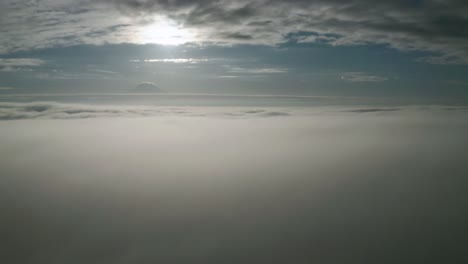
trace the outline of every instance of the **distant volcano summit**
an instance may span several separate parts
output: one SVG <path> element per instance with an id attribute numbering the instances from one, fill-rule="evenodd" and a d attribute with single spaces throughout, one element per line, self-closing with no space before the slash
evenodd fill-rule
<path id="1" fill-rule="evenodd" d="M 132 91 L 132 92 L 151 93 L 160 93 L 164 92 L 159 86 L 152 82 L 141 82 L 143 83 L 139 83 Z"/>

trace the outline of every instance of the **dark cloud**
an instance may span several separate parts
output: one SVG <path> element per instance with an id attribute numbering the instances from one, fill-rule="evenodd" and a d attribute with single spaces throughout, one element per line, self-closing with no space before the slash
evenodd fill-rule
<path id="1" fill-rule="evenodd" d="M 123 24 L 119 25 L 113 25 L 106 28 L 101 29 L 92 31 L 85 34 L 86 37 L 99 37 L 111 34 L 121 29 L 126 27 L 130 27 L 132 25 L 126 24 Z"/>
<path id="2" fill-rule="evenodd" d="M 222 33 L 221 35 L 222 37 L 227 39 L 242 40 L 250 40 L 254 38 L 250 35 L 240 33 L 236 32 L 232 33 Z"/>
<path id="3" fill-rule="evenodd" d="M 257 35 L 267 39 L 259 40 L 255 37 L 251 38 L 253 42 L 269 42 L 277 45 L 285 34 L 300 31 L 305 31 L 338 34 L 342 37 L 332 43 L 339 45 L 345 45 L 371 43 L 385 44 L 402 49 L 418 49 L 457 55 L 459 61 L 464 61 L 467 56 L 466 46 L 467 42 L 466 28 L 468 19 L 466 15 L 468 8 L 466 1 L 371 1 L 364 0 L 354 1 L 290 1 L 286 2 L 273 0 L 250 1 L 110 1 L 102 0 L 130 10 L 149 13 L 168 12 L 169 15 L 187 26 L 200 27 L 206 26 L 211 31 L 218 32 L 219 28 L 227 29 L 232 28 L 232 34 L 220 33 L 217 40 L 224 39 L 229 42 L 237 38 L 230 37 L 240 29 L 251 30 L 242 34 L 246 36 Z M 275 24 L 275 29 L 270 28 L 271 24 Z M 263 31 L 266 35 L 259 34 Z"/>
<path id="4" fill-rule="evenodd" d="M 464 1 L 375 1 L 365 0 L 343 1 L 339 0 L 291 1 L 266 0 L 250 1 L 189 1 L 135 0 L 59 1 L 51 0 L 35 2 L 29 2 L 23 1 L 3 1 L 0 7 L 2 38 L 2 52 L 33 48 L 84 43 L 97 44 L 108 43 L 139 42 L 131 35 L 138 27 L 152 22 L 155 16 L 162 16 L 172 19 L 178 24 L 197 31 L 197 42 L 227 43 L 231 44 L 244 43 L 276 45 L 289 41 L 288 37 L 292 33 L 303 32 L 309 34 L 333 34 L 335 39 L 328 38 L 325 42 L 334 45 L 348 45 L 381 44 L 404 50 L 421 50 L 435 53 L 424 60 L 433 63 L 466 63 L 468 59 L 468 37 L 465 29 L 468 25 L 468 4 Z M 75 38 L 67 39 L 71 31 Z"/>

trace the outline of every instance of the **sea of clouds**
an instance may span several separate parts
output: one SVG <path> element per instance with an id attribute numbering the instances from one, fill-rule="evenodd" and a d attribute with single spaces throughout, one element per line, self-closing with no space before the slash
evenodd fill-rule
<path id="1" fill-rule="evenodd" d="M 466 108 L 441 106 L 276 108 L 112 106 L 37 102 L 33 103 L 0 103 L 0 229 L 2 236 L 1 263 L 98 263 L 102 264 L 131 263 L 460 263 L 466 261 L 468 208 L 467 182 L 468 112 Z"/>

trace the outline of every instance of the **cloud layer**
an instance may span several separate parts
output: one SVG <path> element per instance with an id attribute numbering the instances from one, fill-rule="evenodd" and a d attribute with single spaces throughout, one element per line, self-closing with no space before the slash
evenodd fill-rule
<path id="1" fill-rule="evenodd" d="M 177 25 L 193 31 L 195 35 L 195 42 L 205 42 L 224 44 L 235 44 L 244 43 L 274 45 L 290 41 L 327 43 L 331 45 L 352 45 L 381 44 L 404 50 L 420 50 L 434 52 L 434 56 L 422 59 L 432 63 L 466 63 L 468 58 L 468 36 L 465 29 L 468 25 L 468 5 L 463 0 L 395 1 L 376 1 L 364 0 L 342 1 L 338 0 L 330 1 L 317 0 L 313 1 L 296 0 L 287 2 L 274 0 L 240 1 L 179 1 L 139 0 L 59 1 L 53 0 L 31 1 L 8 1 L 0 3 L 2 37 L 0 53 L 11 52 L 17 50 L 55 46 L 59 45 L 117 43 L 127 42 L 138 43 L 138 36 L 134 36 L 140 27 L 165 19 L 170 19 Z"/>
<path id="2" fill-rule="evenodd" d="M 287 116 L 288 112 L 283 110 L 275 109 L 269 109 L 243 108 L 237 107 L 231 108 L 215 107 L 211 108 L 201 107 L 163 107 L 141 106 L 109 106 L 95 105 L 73 104 L 66 104 L 51 102 L 34 102 L 32 103 L 0 103 L 0 120 L 35 119 L 76 119 L 87 118 L 110 117 L 132 117 L 155 116 L 201 116 L 223 118 L 250 118 L 280 116 Z"/>
<path id="3" fill-rule="evenodd" d="M 292 115 L 282 118 L 234 119 L 171 115 L 160 118 L 105 118 L 66 120 L 17 120 L 0 124 L 0 230 L 3 239 L 1 261 L 5 263 L 98 263 L 102 264 L 159 263 L 383 263 L 466 263 L 467 206 L 466 177 L 468 170 L 466 159 L 468 120 L 466 112 L 450 112 L 429 108 L 423 111 L 405 110 L 374 114 L 384 108 L 374 108 L 372 113 L 343 112 L 338 108 L 318 111 L 313 115 Z M 47 106 L 29 105 L 36 111 L 46 111 Z M 251 109 L 249 114 L 262 113 Z"/>
<path id="4" fill-rule="evenodd" d="M 379 107 L 333 106 L 297 107 L 275 107 L 267 106 L 262 108 L 241 106 L 223 107 L 218 106 L 210 107 L 199 106 L 189 107 L 156 106 L 110 105 L 99 105 L 47 102 L 16 103 L 0 102 L 0 120 L 37 119 L 75 119 L 92 118 L 145 117 L 204 117 L 226 119 L 244 119 L 287 116 L 294 117 L 319 116 L 325 113 L 330 115 L 346 113 L 381 113 L 397 111 L 407 114 L 415 114 L 444 113 L 448 112 L 461 114 L 466 113 L 467 107 L 463 106 L 405 106 L 395 107 L 389 106 Z"/>

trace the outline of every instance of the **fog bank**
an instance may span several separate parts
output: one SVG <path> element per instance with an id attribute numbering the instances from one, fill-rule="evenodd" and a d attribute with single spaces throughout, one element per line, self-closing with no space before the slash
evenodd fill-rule
<path id="1" fill-rule="evenodd" d="M 1 263 L 124 263 L 451 263 L 466 262 L 468 207 L 467 181 L 468 114 L 464 108 L 418 107 L 383 108 L 367 107 L 287 109 L 263 109 L 179 108 L 174 112 L 159 112 L 147 116 L 121 111 L 85 112 L 92 115 L 65 119 L 56 105 L 39 112 L 54 110 L 50 116 L 17 118 L 0 122 L 0 195 L 2 246 Z M 14 105 L 16 115 L 25 105 Z M 62 104 L 62 109 L 77 109 Z"/>

